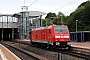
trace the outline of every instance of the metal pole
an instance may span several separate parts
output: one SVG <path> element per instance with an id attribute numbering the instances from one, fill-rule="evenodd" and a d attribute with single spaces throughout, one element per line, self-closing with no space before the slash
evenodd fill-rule
<path id="1" fill-rule="evenodd" d="M 36 29 L 37 27 L 37 22 L 36 24 Z"/>
<path id="2" fill-rule="evenodd" d="M 62 14 L 61 17 L 61 26 L 63 23 L 62 18 Z"/>
<path id="3" fill-rule="evenodd" d="M 14 36 L 14 32 L 13 21 L 13 16 L 12 19 L 12 43 L 13 41 Z"/>
<path id="4" fill-rule="evenodd" d="M 47 25 L 47 19 L 46 21 L 46 27 Z"/>
<path id="5" fill-rule="evenodd" d="M 61 26 L 62 24 L 62 15 L 61 17 Z"/>
<path id="6" fill-rule="evenodd" d="M 12 18 L 12 43 L 13 41 L 13 16 Z"/>
<path id="7" fill-rule="evenodd" d="M 62 58 L 61 53 L 58 53 L 58 60 L 62 60 Z"/>
<path id="8" fill-rule="evenodd" d="M 77 24 L 78 20 L 76 20 L 76 42 L 77 40 Z"/>
<path id="9" fill-rule="evenodd" d="M 76 33 L 77 31 L 77 24 L 78 20 L 76 20 Z"/>
<path id="10" fill-rule="evenodd" d="M 42 26 L 42 15 L 40 15 L 40 26 Z"/>
<path id="11" fill-rule="evenodd" d="M 3 40 L 3 16 L 2 18 L 2 42 Z"/>

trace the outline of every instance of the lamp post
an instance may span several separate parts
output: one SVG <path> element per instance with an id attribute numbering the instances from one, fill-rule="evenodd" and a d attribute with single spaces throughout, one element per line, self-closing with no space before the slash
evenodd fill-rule
<path id="1" fill-rule="evenodd" d="M 76 41 L 78 41 L 77 38 L 77 24 L 78 20 L 76 20 Z"/>
<path id="2" fill-rule="evenodd" d="M 13 43 L 14 35 L 14 25 L 13 21 L 14 17 L 12 17 L 12 41 Z"/>
<path id="3" fill-rule="evenodd" d="M 77 31 L 77 24 L 78 20 L 76 20 L 76 33 Z"/>
<path id="4" fill-rule="evenodd" d="M 63 19 L 62 21 L 63 15 L 59 15 L 61 16 L 61 26 L 63 23 Z"/>

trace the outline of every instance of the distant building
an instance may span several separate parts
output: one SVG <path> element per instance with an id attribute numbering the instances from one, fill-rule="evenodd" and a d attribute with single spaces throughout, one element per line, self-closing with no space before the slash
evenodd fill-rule
<path id="1" fill-rule="evenodd" d="M 29 33 L 32 28 L 36 28 L 42 26 L 42 15 L 45 15 L 47 13 L 36 11 L 22 11 L 24 12 L 20 12 L 18 13 L 13 15 L 13 16 L 18 18 L 17 24 L 18 30 L 20 37 L 20 39 L 29 39 Z"/>
<path id="2" fill-rule="evenodd" d="M 12 41 L 14 39 L 29 39 L 29 33 L 32 28 L 36 28 L 42 26 L 42 15 L 45 15 L 47 13 L 36 11 L 22 11 L 24 12 L 20 12 L 15 14 L 1 14 L 0 17 L 0 32 L 1 30 L 0 34 L 0 38 L 1 42 L 3 40 L 7 41 L 5 40 L 11 40 Z"/>
<path id="3" fill-rule="evenodd" d="M 19 33 L 17 33 L 18 29 L 17 24 L 18 19 L 15 17 L 13 17 L 13 14 L 0 14 L 0 41 L 7 40 L 11 40 L 19 37 L 18 36 L 17 34 Z"/>

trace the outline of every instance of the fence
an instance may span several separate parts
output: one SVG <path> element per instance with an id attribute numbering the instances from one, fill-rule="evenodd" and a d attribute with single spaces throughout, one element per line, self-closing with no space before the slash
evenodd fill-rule
<path id="1" fill-rule="evenodd" d="M 88 31 L 84 32 L 86 31 L 82 31 L 80 32 L 70 32 L 70 35 L 71 41 L 81 42 L 90 41 L 90 37 L 88 36 L 90 36 L 90 32 Z"/>

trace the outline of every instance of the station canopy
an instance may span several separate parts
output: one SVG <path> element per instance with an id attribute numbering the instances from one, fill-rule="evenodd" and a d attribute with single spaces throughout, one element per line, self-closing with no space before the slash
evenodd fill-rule
<path id="1" fill-rule="evenodd" d="M 46 14 L 46 13 L 38 11 L 22 11 L 25 12 L 29 12 L 29 17 L 33 18 L 41 16 Z M 19 14 L 23 12 L 18 12 L 20 13 L 16 13 L 12 16 L 17 17 L 22 16 Z"/>

